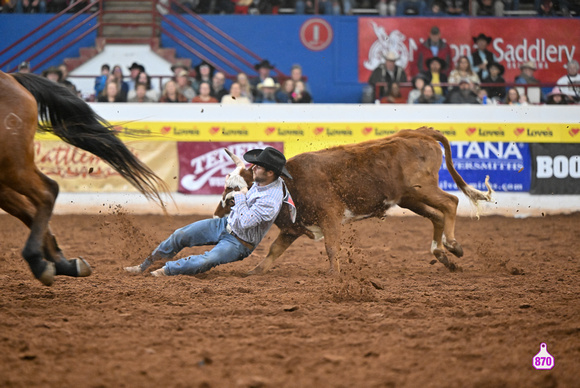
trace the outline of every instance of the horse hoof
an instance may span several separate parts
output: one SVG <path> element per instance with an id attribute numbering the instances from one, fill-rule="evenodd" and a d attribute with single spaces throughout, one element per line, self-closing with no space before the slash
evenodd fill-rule
<path id="1" fill-rule="evenodd" d="M 56 269 L 55 264 L 51 262 L 47 262 L 46 267 L 42 273 L 38 278 L 39 281 L 46 286 L 51 286 L 54 282 L 54 277 L 56 273 Z"/>
<path id="2" fill-rule="evenodd" d="M 448 242 L 444 241 L 444 245 L 447 250 L 454 255 L 459 258 L 463 256 L 464 252 L 463 253 L 463 249 L 459 243 L 455 240 L 454 241 Z"/>
<path id="3" fill-rule="evenodd" d="M 76 261 L 77 276 L 80 277 L 86 277 L 92 274 L 92 270 L 90 266 L 87 261 L 83 258 L 79 256 L 79 257 Z"/>

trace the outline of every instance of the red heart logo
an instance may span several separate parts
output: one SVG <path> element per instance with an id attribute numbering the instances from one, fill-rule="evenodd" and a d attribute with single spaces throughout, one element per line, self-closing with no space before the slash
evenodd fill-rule
<path id="1" fill-rule="evenodd" d="M 324 132 L 324 128 L 322 127 L 316 127 L 314 130 L 314 134 L 317 135 L 319 135 Z"/>
<path id="2" fill-rule="evenodd" d="M 268 135 L 270 135 L 276 131 L 275 127 L 268 127 L 265 129 L 265 133 Z"/>
<path id="3" fill-rule="evenodd" d="M 580 128 L 572 128 L 569 130 L 569 134 L 572 136 L 576 136 L 580 131 Z"/>
<path id="4" fill-rule="evenodd" d="M 466 132 L 467 134 L 471 136 L 473 134 L 476 132 L 476 128 L 475 127 L 471 127 L 467 129 Z"/>
<path id="5" fill-rule="evenodd" d="M 367 135 L 371 133 L 373 129 L 372 127 L 365 127 L 364 129 L 363 127 L 362 133 L 365 135 Z"/>
<path id="6" fill-rule="evenodd" d="M 524 134 L 525 128 L 516 128 L 514 131 L 514 132 L 516 136 L 520 136 L 523 132 Z"/>
<path id="7" fill-rule="evenodd" d="M 167 134 L 171 131 L 171 127 L 167 126 L 161 128 L 161 133 L 165 135 L 166 134 Z"/>
<path id="8" fill-rule="evenodd" d="M 210 134 L 214 135 L 218 133 L 220 131 L 220 127 L 211 127 L 209 131 L 210 133 Z"/>

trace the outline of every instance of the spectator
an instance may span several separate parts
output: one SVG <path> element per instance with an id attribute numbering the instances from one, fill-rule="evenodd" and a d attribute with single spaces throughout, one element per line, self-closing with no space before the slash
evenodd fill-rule
<path id="1" fill-rule="evenodd" d="M 241 88 L 238 82 L 233 82 L 230 88 L 230 93 L 223 96 L 221 100 L 221 104 L 249 104 L 252 102 L 248 98 L 241 95 Z"/>
<path id="2" fill-rule="evenodd" d="M 394 82 L 389 89 L 388 94 L 379 101 L 382 103 L 390 103 L 401 104 L 406 103 L 406 99 L 402 96 L 400 88 L 400 84 L 398 82 Z"/>
<path id="3" fill-rule="evenodd" d="M 224 73 L 220 72 L 216 72 L 213 77 L 212 80 L 212 91 L 211 95 L 217 99 L 219 102 L 228 92 L 225 88 L 225 77 Z"/>
<path id="4" fill-rule="evenodd" d="M 18 66 L 17 72 L 20 73 L 30 73 L 30 63 L 26 61 L 22 61 Z"/>
<path id="5" fill-rule="evenodd" d="M 195 68 L 195 78 L 192 84 L 192 86 L 196 94 L 200 93 L 199 92 L 199 85 L 203 82 L 211 83 L 215 72 L 215 68 L 205 60 L 198 64 Z"/>
<path id="6" fill-rule="evenodd" d="M 15 12 L 18 13 L 46 13 L 46 0 L 17 0 Z"/>
<path id="7" fill-rule="evenodd" d="M 431 17 L 442 17 L 447 16 L 444 0 L 434 0 L 429 3 L 429 4 L 425 9 L 424 16 Z"/>
<path id="8" fill-rule="evenodd" d="M 58 13 L 64 10 L 69 4 L 69 0 L 49 0 L 47 3 L 47 12 L 50 13 Z"/>
<path id="9" fill-rule="evenodd" d="M 152 87 L 150 76 L 144 71 L 138 74 L 136 78 L 137 84 L 141 83 L 146 85 L 146 93 L 149 100 L 155 101 L 155 102 L 159 100 L 159 92 Z M 128 101 L 135 97 L 136 93 L 136 89 L 134 90 L 130 90 L 128 94 Z"/>
<path id="10" fill-rule="evenodd" d="M 340 7 L 337 2 L 338 9 L 334 5 L 335 0 L 318 0 L 318 9 L 315 9 L 316 4 L 315 0 L 296 0 L 295 7 L 295 13 L 298 14 L 313 14 L 313 13 L 329 15 L 336 14 L 340 14 Z"/>
<path id="11" fill-rule="evenodd" d="M 134 90 L 132 95 L 130 94 L 128 98 L 128 102 L 135 102 L 139 103 L 150 102 L 156 102 L 158 101 L 151 98 L 147 95 L 148 89 L 148 85 L 145 83 L 138 82 L 136 85 L 135 90 Z"/>
<path id="12" fill-rule="evenodd" d="M 452 16 L 463 16 L 468 14 L 468 9 L 469 5 L 468 0 L 445 0 L 445 11 L 447 15 Z"/>
<path id="13" fill-rule="evenodd" d="M 419 16 L 423 14 L 425 10 L 426 4 L 424 0 L 398 0 L 396 8 L 396 16 L 408 16 L 412 15 L 415 16 Z"/>
<path id="14" fill-rule="evenodd" d="M 298 80 L 300 81 L 295 82 L 295 87 L 294 91 L 291 95 L 293 104 L 294 103 L 310 103 L 312 102 L 312 98 L 310 94 L 305 90 L 305 86 L 303 82 L 303 81 Z"/>
<path id="15" fill-rule="evenodd" d="M 241 92 L 241 96 L 248 98 L 252 103 L 253 101 L 253 95 L 251 86 L 248 77 L 245 73 L 239 73 L 237 76 L 237 81 L 240 86 Z"/>
<path id="16" fill-rule="evenodd" d="M 275 93 L 279 86 L 272 78 L 268 77 L 262 83 L 258 84 L 257 88 L 260 92 L 254 101 L 257 103 L 275 103 L 280 102 L 276 98 Z"/>
<path id="17" fill-rule="evenodd" d="M 505 81 L 502 76 L 505 70 L 504 66 L 496 62 L 488 63 L 488 70 L 489 76 L 482 80 L 482 84 L 505 84 Z M 484 88 L 487 92 L 489 98 L 495 101 L 502 101 L 505 97 L 506 93 L 505 90 L 505 86 L 489 86 Z"/>
<path id="18" fill-rule="evenodd" d="M 425 74 L 427 81 L 427 83 L 432 85 L 434 91 L 436 95 L 445 96 L 447 92 L 447 86 L 441 86 L 441 83 L 447 83 L 448 79 L 444 71 L 447 65 L 444 60 L 438 57 L 433 57 L 426 60 L 426 66 L 430 69 Z"/>
<path id="19" fill-rule="evenodd" d="M 376 5 L 376 8 L 380 16 L 395 16 L 396 14 L 397 2 L 396 0 L 379 0 Z"/>
<path id="20" fill-rule="evenodd" d="M 444 102 L 444 98 L 442 96 L 435 94 L 433 86 L 429 84 L 425 84 L 418 99 L 414 103 L 421 104 L 440 104 Z"/>
<path id="21" fill-rule="evenodd" d="M 570 60 L 565 67 L 567 70 L 567 74 L 558 79 L 557 83 L 560 87 L 561 91 L 570 97 L 576 102 L 580 102 L 580 76 L 579 72 L 580 68 L 578 61 L 574 60 Z"/>
<path id="22" fill-rule="evenodd" d="M 171 66 L 171 69 L 173 73 L 173 77 L 172 78 L 175 82 L 177 78 L 177 74 L 181 72 L 182 71 L 186 71 L 189 75 L 191 71 L 190 66 L 189 66 L 185 63 L 181 61 L 177 62 Z"/>
<path id="23" fill-rule="evenodd" d="M 427 77 L 422 73 L 421 73 L 417 75 L 412 79 L 413 88 L 409 93 L 407 101 L 408 104 L 416 103 L 415 102 L 419 97 L 423 88 L 423 87 L 427 82 Z"/>
<path id="24" fill-rule="evenodd" d="M 474 90 L 474 86 L 470 78 L 462 78 L 459 83 L 459 87 L 451 90 L 446 98 L 445 103 L 454 104 L 480 104 L 477 93 Z"/>
<path id="25" fill-rule="evenodd" d="M 561 91 L 560 87 L 554 87 L 551 92 L 546 95 L 546 104 L 553 105 L 564 105 L 573 104 L 574 102 L 571 97 L 570 97 L 562 91 Z"/>
<path id="26" fill-rule="evenodd" d="M 211 96 L 211 86 L 209 82 L 203 81 L 199 84 L 199 94 L 190 101 L 193 103 L 218 103 L 218 101 L 215 97 Z"/>
<path id="27" fill-rule="evenodd" d="M 471 16 L 489 16 L 502 17 L 504 13 L 505 6 L 503 0 L 471 0 L 472 7 L 471 12 Z"/>
<path id="28" fill-rule="evenodd" d="M 62 73 L 60 69 L 58 67 L 52 66 L 42 72 L 43 77 L 56 83 L 60 83 L 60 82 L 62 78 Z"/>
<path id="29" fill-rule="evenodd" d="M 145 72 L 145 67 L 135 62 L 133 62 L 131 66 L 128 68 L 130 72 L 130 78 L 127 82 L 127 83 L 129 90 L 135 90 L 135 86 L 137 82 L 137 77 L 141 72 Z"/>
<path id="30" fill-rule="evenodd" d="M 417 64 L 417 71 L 414 72 L 415 75 L 420 72 L 426 73 L 428 69 L 425 65 L 428 58 L 437 57 L 441 59 L 447 64 L 451 64 L 451 50 L 448 44 L 442 39 L 440 30 L 437 26 L 433 26 L 430 31 L 429 38 L 419 45 L 416 64 Z"/>
<path id="31" fill-rule="evenodd" d="M 293 94 L 295 88 L 295 84 L 293 80 L 289 78 L 282 84 L 282 88 L 276 92 L 276 98 L 278 102 L 285 103 L 289 103 L 293 102 L 292 97 L 292 92 Z"/>
<path id="32" fill-rule="evenodd" d="M 471 61 L 474 70 L 477 74 L 481 81 L 489 75 L 487 67 L 489 63 L 495 62 L 493 55 L 487 48 L 490 43 L 491 43 L 492 39 L 490 36 L 486 36 L 484 33 L 480 33 L 477 37 L 472 38 L 477 47 L 471 54 Z"/>
<path id="33" fill-rule="evenodd" d="M 556 16 L 555 10 L 554 9 L 554 5 L 552 1 L 553 0 L 541 0 L 539 6 L 538 12 L 538 16 L 545 17 L 551 17 Z"/>
<path id="34" fill-rule="evenodd" d="M 109 79 L 113 79 L 117 83 L 117 87 L 120 98 L 123 102 L 127 102 L 128 88 L 128 84 L 124 80 L 122 69 L 120 65 L 115 65 L 112 70 L 111 74 L 109 75 Z"/>
<path id="35" fill-rule="evenodd" d="M 108 80 L 104 89 L 98 97 L 97 102 L 109 102 L 111 103 L 116 102 L 126 102 L 121 97 L 116 80 L 112 78 Z"/>
<path id="36" fill-rule="evenodd" d="M 520 105 L 520 95 L 517 89 L 513 87 L 512 87 L 510 88 L 509 88 L 506 94 L 506 96 L 503 102 L 504 104 L 509 105 Z"/>
<path id="37" fill-rule="evenodd" d="M 60 80 L 59 83 L 68 88 L 74 94 L 78 96 L 80 94 L 76 87 L 68 78 L 69 74 L 67 65 L 63 63 L 58 66 L 58 68 L 61 72 L 62 75 Z"/>
<path id="38" fill-rule="evenodd" d="M 534 73 L 537 68 L 535 62 L 531 61 L 520 64 L 520 69 L 521 73 L 515 77 L 514 81 L 516 84 L 529 85 L 534 85 L 540 84 L 540 81 L 533 76 Z M 529 87 L 527 88 L 520 88 L 519 93 L 527 95 L 531 103 L 539 103 L 545 101 L 545 99 L 539 87 Z"/>
<path id="39" fill-rule="evenodd" d="M 526 94 L 520 94 L 519 101 L 520 105 L 529 105 L 529 100 Z"/>
<path id="40" fill-rule="evenodd" d="M 294 83 L 301 81 L 304 83 L 305 89 L 309 94 L 312 94 L 310 87 L 308 83 L 303 75 L 302 66 L 298 64 L 293 64 L 291 68 L 290 76 Z"/>
<path id="41" fill-rule="evenodd" d="M 109 77 L 110 70 L 110 66 L 107 64 L 103 64 L 101 67 L 101 75 L 96 77 L 95 80 L 95 87 L 94 85 L 95 96 L 99 96 L 105 88 L 107 81 Z"/>
<path id="42" fill-rule="evenodd" d="M 277 80 L 269 75 L 271 71 L 274 67 L 266 58 L 260 62 L 253 67 L 258 71 L 258 76 L 250 78 L 250 83 L 252 87 L 252 90 L 254 94 L 254 99 L 258 96 L 260 92 L 257 86 L 262 83 L 268 78 L 272 78 L 275 84 Z"/>
<path id="43" fill-rule="evenodd" d="M 194 90 L 190 83 L 190 79 L 189 75 L 186 70 L 181 70 L 176 77 L 176 83 L 178 90 L 182 95 L 186 97 L 189 102 L 198 94 Z"/>
<path id="44" fill-rule="evenodd" d="M 472 70 L 470 62 L 467 56 L 460 56 L 458 60 L 456 68 L 450 72 L 448 79 L 448 84 L 459 85 L 460 81 L 465 78 L 469 79 L 472 85 L 477 85 L 480 83 L 480 79 L 476 73 Z"/>
<path id="45" fill-rule="evenodd" d="M 477 90 L 477 99 L 478 103 L 486 105 L 489 104 L 496 104 L 496 100 L 493 100 L 489 99 L 486 89 L 481 88 Z"/>
<path id="46" fill-rule="evenodd" d="M 2 0 L 1 2 L 0 0 L 0 4 L 2 7 L 2 12 L 5 13 L 10 13 L 21 12 L 23 11 L 17 9 L 17 3 L 21 0 Z"/>
<path id="47" fill-rule="evenodd" d="M 161 102 L 174 103 L 188 102 L 189 100 L 179 92 L 176 81 L 170 80 L 165 84 L 164 89 L 159 101 Z"/>
<path id="48" fill-rule="evenodd" d="M 407 77 L 405 71 L 400 67 L 396 65 L 396 62 L 399 58 L 395 52 L 391 51 L 387 53 L 383 53 L 384 57 L 384 62 L 374 69 L 369 78 L 368 83 L 363 89 L 363 103 L 368 103 L 372 102 L 376 99 L 380 99 L 386 95 L 390 87 L 393 82 L 407 82 Z M 378 96 L 375 95 L 378 83 L 386 83 L 386 86 L 379 86 L 379 91 Z"/>

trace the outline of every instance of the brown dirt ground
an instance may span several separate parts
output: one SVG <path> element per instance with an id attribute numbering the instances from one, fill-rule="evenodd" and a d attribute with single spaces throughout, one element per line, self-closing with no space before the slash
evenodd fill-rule
<path id="1" fill-rule="evenodd" d="M 522 219 L 497 217 L 459 218 L 456 233 L 467 254 L 456 260 L 464 272 L 450 273 L 440 264 L 430 265 L 431 226 L 427 220 L 416 216 L 364 221 L 345 226 L 343 270 L 339 276 L 328 276 L 323 243 L 300 238 L 282 257 L 270 273 L 246 278 L 244 274 L 261 260 L 278 230 L 272 230 L 256 252 L 244 261 L 219 267 L 203 275 L 161 278 L 123 273 L 122 267 L 136 263 L 174 230 L 200 217 L 128 216 L 118 209 L 107 215 L 53 216 L 52 227 L 68 257 L 84 256 L 94 268 L 93 276 L 82 279 L 59 277 L 52 287 L 44 287 L 34 279 L 19 254 L 28 232 L 18 221 L 3 214 L 0 218 L 0 387 L 480 387 L 577 387 L 580 367 L 580 240 L 578 236 L 579 214 Z M 552 371 L 535 371 L 531 362 L 543 341 L 556 360 Z"/>

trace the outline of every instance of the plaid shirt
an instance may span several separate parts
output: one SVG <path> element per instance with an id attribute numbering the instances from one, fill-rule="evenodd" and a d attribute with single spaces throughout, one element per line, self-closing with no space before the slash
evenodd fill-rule
<path id="1" fill-rule="evenodd" d="M 284 199 L 283 190 L 283 180 L 280 178 L 266 186 L 258 186 L 255 182 L 245 195 L 239 192 L 234 195 L 235 205 L 228 217 L 228 223 L 235 234 L 243 240 L 257 246 L 266 234 L 274 222 L 280 211 Z"/>

